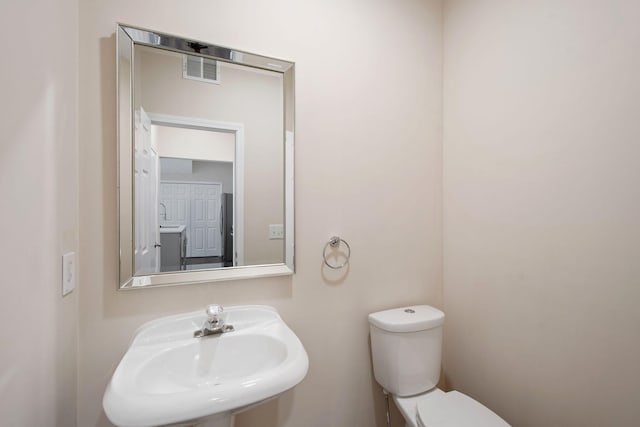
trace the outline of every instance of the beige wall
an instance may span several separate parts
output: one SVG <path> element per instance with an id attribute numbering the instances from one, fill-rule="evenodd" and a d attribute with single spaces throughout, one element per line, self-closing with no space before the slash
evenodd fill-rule
<path id="1" fill-rule="evenodd" d="M 450 386 L 473 395 L 500 413 L 515 426 L 636 426 L 640 417 L 640 338 L 640 245 L 640 127 L 638 117 L 640 109 L 640 3 L 621 0 L 607 2 L 556 0 L 529 2 L 447 0 L 445 13 L 444 120 L 444 297 L 447 316 L 445 370 Z"/>
<path id="2" fill-rule="evenodd" d="M 159 157 L 164 157 L 188 159 L 204 160 L 233 163 L 235 156 L 235 136 L 231 133 L 221 132 L 157 125 L 152 125 L 151 137 L 157 148 Z"/>
<path id="3" fill-rule="evenodd" d="M 0 2 L 0 38 L 2 42 L 3 60 L 0 70 L 0 181 L 2 238 L 0 242 L 0 257 L 2 269 L 0 308 L 0 426 L 76 426 L 76 371 L 78 290 L 63 298 L 61 292 L 62 254 L 78 250 L 78 141 L 77 134 L 78 6 L 76 0 L 46 1 L 36 0 L 25 2 Z"/>
<path id="4" fill-rule="evenodd" d="M 270 2 L 222 1 L 199 2 L 188 7 L 178 0 L 151 1 L 95 0 L 80 4 L 81 63 L 80 72 L 81 248 L 83 252 L 80 327 L 78 424 L 84 427 L 109 425 L 102 411 L 101 401 L 105 386 L 137 327 L 144 321 L 167 314 L 202 308 L 208 303 L 274 305 L 303 342 L 310 356 L 310 370 L 305 381 L 282 397 L 238 417 L 237 427 L 358 427 L 383 426 L 383 400 L 371 374 L 366 315 L 371 311 L 412 303 L 430 303 L 441 307 L 441 231 L 440 216 L 441 184 L 441 10 L 439 1 L 310 1 L 278 0 Z M 124 22 L 296 61 L 296 275 L 289 277 L 123 292 L 116 292 L 115 97 L 114 30 L 116 21 Z M 340 275 L 322 268 L 321 249 L 332 234 L 339 234 L 350 242 L 353 252 L 350 268 Z"/>

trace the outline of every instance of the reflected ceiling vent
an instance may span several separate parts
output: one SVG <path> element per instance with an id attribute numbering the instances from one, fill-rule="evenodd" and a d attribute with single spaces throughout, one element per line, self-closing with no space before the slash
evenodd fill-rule
<path id="1" fill-rule="evenodd" d="M 219 76 L 220 69 L 218 61 L 211 59 L 190 55 L 183 55 L 183 78 L 211 83 L 220 84 L 220 74 Z"/>

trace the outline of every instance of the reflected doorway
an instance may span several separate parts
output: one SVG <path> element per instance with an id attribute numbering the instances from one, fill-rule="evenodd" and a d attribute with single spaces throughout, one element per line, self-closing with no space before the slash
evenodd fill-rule
<path id="1" fill-rule="evenodd" d="M 226 126 L 197 119 L 169 117 L 150 113 L 150 138 L 159 158 L 156 186 L 157 223 L 159 239 L 158 272 L 207 269 L 242 265 L 242 247 L 237 238 L 242 232 L 241 227 L 236 226 L 242 218 L 242 196 L 238 196 L 243 187 L 242 179 L 235 178 L 242 169 L 242 125 Z"/>

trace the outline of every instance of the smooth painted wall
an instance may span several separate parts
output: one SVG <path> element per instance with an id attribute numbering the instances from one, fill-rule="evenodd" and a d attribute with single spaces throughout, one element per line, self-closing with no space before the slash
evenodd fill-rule
<path id="1" fill-rule="evenodd" d="M 233 163 L 235 155 L 235 139 L 234 134 L 222 132 L 157 125 L 151 124 L 151 137 L 157 148 L 159 157 L 164 157 L 180 159 L 190 159 L 220 162 L 226 162 Z"/>
<path id="2" fill-rule="evenodd" d="M 384 426 L 384 399 L 372 376 L 366 314 L 382 309 L 422 302 L 441 306 L 441 147 L 442 37 L 440 1 L 359 0 L 355 1 L 194 1 L 189 4 L 174 0 L 149 1 L 93 0 L 80 3 L 80 173 L 81 279 L 78 426 L 110 426 L 100 406 L 105 387 L 137 327 L 147 320 L 174 313 L 203 309 L 207 303 L 236 304 L 269 304 L 275 306 L 306 347 L 310 360 L 310 372 L 300 385 L 283 396 L 237 417 L 237 427 L 363 427 Z M 296 62 L 296 272 L 295 276 L 133 291 L 116 291 L 117 252 L 116 232 L 115 23 L 119 21 Z M 352 251 L 350 268 L 336 272 L 323 268 L 322 247 L 334 233 L 349 241 Z M 402 425 L 396 412 L 393 424 Z"/>
<path id="3" fill-rule="evenodd" d="M 78 249 L 78 138 L 77 130 L 78 85 L 78 7 L 77 0 L 4 2 L 0 4 L 0 36 L 3 58 L 0 74 L 0 167 L 1 223 L 0 257 L 2 269 L 0 307 L 0 426 L 76 426 L 76 359 L 78 331 L 78 290 L 62 298 L 62 255 L 69 251 L 76 251 L 76 262 L 83 261 Z"/>
<path id="4" fill-rule="evenodd" d="M 496 411 L 514 426 L 636 426 L 640 417 L 640 311 L 637 306 L 640 299 L 640 119 L 640 3 L 628 1 L 562 0 L 527 2 L 496 0 L 448 0 L 444 16 L 444 228 L 445 374 L 450 387 L 469 393 Z"/>

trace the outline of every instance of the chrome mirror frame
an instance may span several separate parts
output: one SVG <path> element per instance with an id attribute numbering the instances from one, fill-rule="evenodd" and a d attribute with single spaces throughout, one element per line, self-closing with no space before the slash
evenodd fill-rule
<path id="1" fill-rule="evenodd" d="M 117 195 L 118 271 L 118 289 L 138 289 L 153 286 L 166 286 L 275 276 L 290 275 L 294 273 L 294 122 L 294 63 L 202 42 L 121 24 L 117 24 L 116 34 L 117 142 Z M 133 144 L 134 130 L 133 115 L 134 45 L 143 45 L 267 70 L 283 74 L 283 92 L 284 115 L 283 133 L 284 155 L 284 228 L 285 232 L 284 249 L 284 263 L 227 267 L 217 269 L 167 272 L 134 277 L 134 260 L 133 245 L 134 227 Z"/>

